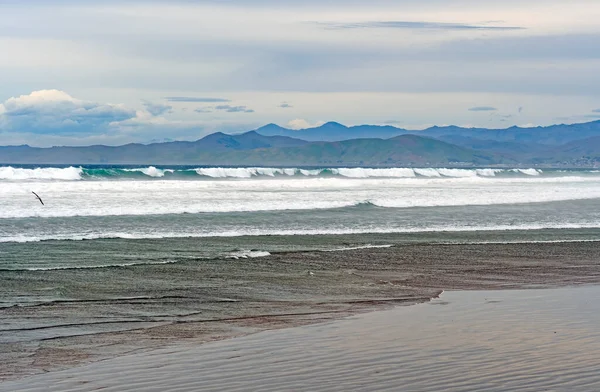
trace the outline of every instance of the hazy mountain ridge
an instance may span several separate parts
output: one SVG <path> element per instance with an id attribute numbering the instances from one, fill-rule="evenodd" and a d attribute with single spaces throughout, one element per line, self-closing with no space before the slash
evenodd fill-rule
<path id="1" fill-rule="evenodd" d="M 493 154 L 485 154 L 438 140 L 414 135 L 403 135 L 385 140 L 374 138 L 356 139 L 337 142 L 311 142 L 279 136 L 265 136 L 252 131 L 239 135 L 213 134 L 194 142 L 172 142 L 148 144 L 129 144 L 115 147 L 103 146 L 38 148 L 26 146 L 0 147 L 0 162 L 6 164 L 160 164 L 237 165 L 339 165 L 356 166 L 362 165 L 375 166 L 451 164 L 456 163 L 491 164 L 501 159 Z"/>
<path id="2" fill-rule="evenodd" d="M 591 122 L 575 124 L 563 124 L 540 127 L 523 128 L 515 126 L 504 129 L 468 128 L 453 126 L 436 126 L 421 130 L 409 130 L 392 126 L 364 125 L 347 127 L 335 122 L 329 122 L 318 127 L 296 130 L 288 129 L 272 124 L 256 129 L 257 133 L 267 136 L 285 136 L 310 141 L 339 141 L 366 137 L 386 139 L 403 134 L 410 134 L 438 138 L 457 137 L 504 142 L 512 142 L 528 144 L 559 145 L 589 137 L 600 136 L 600 120 Z"/>
<path id="3" fill-rule="evenodd" d="M 504 130 L 468 129 L 457 127 L 435 127 L 422 131 L 409 131 L 389 126 L 372 126 L 368 125 L 349 127 L 331 122 L 320 127 L 297 131 L 290 130 L 271 124 L 253 131 L 235 135 L 218 132 L 196 141 L 180 141 L 146 144 L 129 144 L 115 147 L 99 145 L 80 147 L 62 147 L 40 148 L 25 146 L 0 147 L 0 164 L 65 164 L 198 165 L 243 165 L 264 166 L 269 165 L 292 166 L 390 166 L 517 165 L 521 164 L 573 166 L 595 166 L 600 164 L 600 120 L 592 123 L 531 128 L 512 127 Z M 290 134 L 299 137 L 320 135 L 324 137 L 333 138 L 342 132 L 354 135 L 370 135 L 374 136 L 334 141 L 308 141 L 286 135 Z M 540 141 L 532 142 L 532 135 L 537 135 Z M 400 135 L 389 136 L 392 132 Z"/>

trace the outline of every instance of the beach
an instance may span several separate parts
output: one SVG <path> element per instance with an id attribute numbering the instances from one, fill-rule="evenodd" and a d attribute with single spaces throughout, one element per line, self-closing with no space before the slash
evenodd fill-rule
<path id="1" fill-rule="evenodd" d="M 147 369 L 140 373 L 127 367 L 145 363 L 151 368 L 164 368 L 178 362 L 183 372 L 195 373 L 182 349 L 200 350 L 298 331 L 309 334 L 332 325 L 353 325 L 353 338 L 339 338 L 367 351 L 374 362 L 390 357 L 376 343 L 364 340 L 385 330 L 390 342 L 404 341 L 406 328 L 427 331 L 428 321 L 417 317 L 411 327 L 396 329 L 374 315 L 429 309 L 427 319 L 438 314 L 450 319 L 465 318 L 493 332 L 488 320 L 511 319 L 512 308 L 495 307 L 499 314 L 462 307 L 463 299 L 448 301 L 448 297 L 495 289 L 502 293 L 522 293 L 524 306 L 531 290 L 577 289 L 600 283 L 600 174 L 594 170 L 396 168 L 392 169 L 355 168 L 350 169 L 63 167 L 4 167 L 0 187 L 0 390 L 38 389 L 42 384 L 46 390 L 88 390 L 102 387 L 100 380 L 110 371 L 113 389 L 146 389 Z M 237 388 L 263 389 L 258 375 L 263 359 L 244 360 L 223 354 L 240 377 Z M 44 378 L 79 373 L 85 368 L 95 384 L 64 387 Z M 325 363 L 335 346 L 323 342 L 321 382 L 338 379 L 335 362 Z M 337 389 L 363 389 L 399 387 L 397 380 L 388 385 L 367 377 L 364 385 L 351 377 Z M 432 324 L 428 333 L 440 335 L 439 347 L 448 347 L 445 355 L 454 356 L 453 335 L 445 335 L 446 325 Z M 430 352 L 418 360 L 429 372 L 438 358 Z M 502 328 L 524 342 L 532 339 L 510 324 Z M 349 362 L 339 376 L 359 371 L 366 364 L 357 362 L 354 369 Z M 290 337 L 290 347 L 310 346 L 309 341 Z M 197 390 L 199 380 L 190 375 L 180 377 Z M 590 312 L 584 309 L 572 318 L 586 321 Z M 272 379 L 271 390 L 293 366 Z M 507 355 L 499 354 L 488 362 L 502 364 Z M 305 389 L 335 389 L 334 384 L 325 384 Z M 551 357 L 560 365 L 562 352 L 555 350 Z M 395 375 L 407 380 L 415 377 L 397 370 Z M 235 378 L 228 373 L 215 375 L 218 380 Z M 369 327 L 361 325 L 362 316 L 375 323 Z M 545 317 L 530 311 L 533 323 Z M 405 390 L 422 389 L 415 380 Z M 489 366 L 486 381 L 494 377 L 493 365 Z M 342 355 L 349 360 L 359 355 L 351 351 Z M 309 374 L 318 374 L 316 370 L 303 361 Z M 295 380 L 289 379 L 291 389 L 301 389 Z M 34 190 L 44 201 L 43 206 L 30 192 Z M 575 345 L 586 334 L 570 338 Z M 285 352 L 268 360 L 286 359 Z M 155 374 L 168 380 L 170 372 Z M 593 330 L 588 345 L 595 347 Z M 457 306 L 429 306 L 448 302 Z M 269 341 L 260 345 L 279 347 Z"/>
<path id="2" fill-rule="evenodd" d="M 31 271 L 25 275 L 15 270 L 7 281 L 13 281 L 15 291 L 34 292 L 28 285 L 34 285 L 43 291 L 57 286 L 83 290 L 85 298 L 2 308 L 2 375 L 5 380 L 17 379 L 43 372 L 51 372 L 79 365 L 182 344 L 194 346 L 211 341 L 237 337 L 262 331 L 323 322 L 394 306 L 426 303 L 446 290 L 494 290 L 543 288 L 588 285 L 600 282 L 597 241 L 579 242 L 508 243 L 488 244 L 402 244 L 330 251 L 281 252 L 259 257 L 219 260 L 197 260 L 184 263 L 104 268 Z M 85 242 L 73 242 L 70 246 L 91 246 Z M 42 275 L 45 287 L 39 287 Z"/>
<path id="3" fill-rule="evenodd" d="M 0 0 L 0 313 L 0 392 L 267 391 L 600 392 L 600 179 L 600 123 L 599 32 L 600 0 L 319 1 L 251 0 Z"/>
<path id="4" fill-rule="evenodd" d="M 177 344 L 153 351 L 125 356 L 63 371 L 0 384 L 0 390 L 39 391 L 51 390 L 86 391 L 95 390 L 118 391 L 138 390 L 151 391 L 247 391 L 251 390 L 272 391 L 287 390 L 306 391 L 381 390 L 398 391 L 513 391 L 591 391 L 600 388 L 600 337 L 598 296 L 599 286 L 584 286 L 575 288 L 495 291 L 467 291 L 445 292 L 440 297 L 428 303 L 365 314 L 322 324 L 259 333 L 245 337 L 201 345 Z"/>

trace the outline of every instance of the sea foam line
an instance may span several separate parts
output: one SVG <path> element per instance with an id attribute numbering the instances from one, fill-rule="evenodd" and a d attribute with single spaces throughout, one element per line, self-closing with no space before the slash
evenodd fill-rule
<path id="1" fill-rule="evenodd" d="M 543 175 L 541 170 L 532 168 L 526 169 L 519 168 L 511 169 L 484 168 L 478 169 L 440 168 L 324 168 L 311 169 L 289 168 L 251 167 L 240 167 L 236 168 L 220 167 L 185 169 L 157 168 L 153 166 L 134 168 L 117 168 L 113 167 L 97 168 L 74 167 L 58 168 L 54 167 L 22 168 L 3 165 L 0 169 L 0 180 L 52 180 L 73 181 L 90 179 L 94 180 L 128 178 L 133 174 L 140 173 L 149 179 L 160 178 L 175 174 L 186 175 L 181 178 L 190 178 L 189 174 L 193 174 L 200 178 L 219 179 L 245 179 L 265 177 L 309 177 L 332 176 L 347 178 L 459 178 L 476 177 L 494 177 L 503 173 L 515 173 L 527 177 Z"/>
<path id="2" fill-rule="evenodd" d="M 343 229 L 311 229 L 289 230 L 250 230 L 228 231 L 194 232 L 170 232 L 149 234 L 145 233 L 99 233 L 83 235 L 78 234 L 54 236 L 50 235 L 29 237 L 25 236 L 14 236 L 0 237 L 0 243 L 20 243 L 54 241 L 77 241 L 103 239 L 128 239 L 132 240 L 145 239 L 172 239 L 195 238 L 222 238 L 268 236 L 296 236 L 374 234 L 392 234 L 474 232 L 493 232 L 528 231 L 552 229 L 558 230 L 565 229 L 600 229 L 600 223 L 585 223 L 581 224 L 549 224 L 511 225 L 455 227 L 441 226 L 414 228 L 385 228 Z M 373 245 L 376 247 L 388 245 Z"/>
<path id="3" fill-rule="evenodd" d="M 86 266 L 68 266 L 46 267 L 31 267 L 19 269 L 0 269 L 4 271 L 43 271 L 66 270 L 93 269 L 110 268 L 124 268 L 133 266 L 156 265 L 160 265 L 173 264 L 178 262 L 174 260 L 168 260 L 170 261 L 156 262 L 148 262 L 130 263 L 114 264 Z"/>
<path id="4" fill-rule="evenodd" d="M 368 244 L 366 245 L 353 247 L 349 247 L 339 248 L 333 249 L 323 250 L 323 252 L 333 252 L 348 251 L 366 249 L 386 248 L 390 248 L 394 246 L 393 244 L 379 245 L 374 245 Z"/>

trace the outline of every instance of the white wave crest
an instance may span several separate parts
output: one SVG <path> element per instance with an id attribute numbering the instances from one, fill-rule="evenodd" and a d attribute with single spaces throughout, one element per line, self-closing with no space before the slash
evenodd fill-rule
<path id="1" fill-rule="evenodd" d="M 67 266 L 45 267 L 31 267 L 25 268 L 22 270 L 31 271 L 42 271 L 65 270 L 94 269 L 109 268 L 122 268 L 136 266 L 158 265 L 173 264 L 178 261 L 172 260 L 167 261 L 157 262 L 147 262 L 129 263 L 113 264 L 99 265 Z"/>
<path id="2" fill-rule="evenodd" d="M 32 169 L 20 168 L 16 168 L 9 166 L 4 167 L 0 167 L 0 179 L 5 180 L 80 180 L 82 179 L 81 175 L 83 171 L 82 167 L 76 168 L 77 167 L 57 168 L 38 168 Z"/>
<path id="3" fill-rule="evenodd" d="M 388 248 L 393 247 L 393 245 L 392 244 L 380 245 L 374 245 L 369 244 L 365 245 L 353 247 L 338 248 L 334 249 L 324 250 L 324 252 L 332 252 L 347 251 L 356 250 L 367 249 Z"/>
<path id="4" fill-rule="evenodd" d="M 140 172 L 150 177 L 159 178 L 164 177 L 165 173 L 172 173 L 175 171 L 171 169 L 158 169 L 154 166 L 150 166 L 146 168 L 124 169 L 124 171 L 135 172 Z"/>
<path id="5" fill-rule="evenodd" d="M 513 172 L 519 173 L 531 176 L 538 176 L 542 174 L 542 171 L 537 169 L 531 168 L 529 169 L 512 169 Z"/>
<path id="6" fill-rule="evenodd" d="M 415 171 L 410 168 L 384 168 L 380 169 L 368 168 L 339 168 L 337 169 L 331 169 L 332 174 L 339 175 L 344 177 L 353 178 L 385 177 L 396 178 L 408 178 L 415 177 Z"/>
<path id="7" fill-rule="evenodd" d="M 228 255 L 226 258 L 236 259 L 245 258 L 243 259 L 251 258 L 266 257 L 271 255 L 272 254 L 266 251 L 261 251 L 251 250 L 249 251 L 242 251 L 234 252 Z"/>
<path id="8" fill-rule="evenodd" d="M 219 179 L 245 179 L 265 177 L 310 177 L 331 175 L 351 179 L 388 178 L 462 178 L 493 177 L 501 173 L 514 173 L 527 176 L 539 176 L 543 174 L 541 170 L 532 168 L 526 169 L 517 168 L 513 169 L 499 169 L 485 168 L 481 169 L 435 168 L 332 168 L 305 169 L 295 168 L 253 167 L 214 167 L 192 169 L 198 176 Z M 56 168 L 51 167 L 30 169 L 6 166 L 0 168 L 0 180 L 80 180 L 87 177 L 84 168 L 80 167 Z M 151 178 L 162 178 L 168 173 L 174 173 L 180 170 L 149 166 L 140 168 L 122 169 L 123 172 L 139 172 Z M 89 178 L 97 181 L 102 179 L 102 175 L 94 175 Z M 111 179 L 115 178 L 114 174 Z"/>
<path id="9" fill-rule="evenodd" d="M 305 176 L 317 176 L 322 173 L 322 171 L 321 169 L 311 170 L 306 170 L 300 169 L 299 172 L 300 173 Z"/>
<path id="10" fill-rule="evenodd" d="M 497 173 L 501 173 L 504 171 L 501 169 L 476 169 L 476 171 L 477 175 L 485 177 L 494 177 Z"/>
<path id="11" fill-rule="evenodd" d="M 310 228 L 288 229 L 277 228 L 267 230 L 263 229 L 215 230 L 210 230 L 203 232 L 192 232 L 188 231 L 176 232 L 168 231 L 148 233 L 144 232 L 134 233 L 119 233 L 111 232 L 82 235 L 78 234 L 73 234 L 34 236 L 23 235 L 7 237 L 0 237 L 0 243 L 23 243 L 59 240 L 77 241 L 101 239 L 160 239 L 183 238 L 229 238 L 255 236 L 281 236 L 340 235 L 428 233 L 437 232 L 442 233 L 459 232 L 496 232 L 527 231 L 553 229 L 599 229 L 600 225 L 596 223 L 585 222 L 575 223 L 549 223 L 530 223 L 514 225 L 499 224 L 465 225 L 436 225 L 420 227 L 379 227 L 318 229 Z M 243 258 L 266 257 L 271 255 L 268 251 L 233 251 L 224 258 L 238 259 Z M 369 245 L 362 246 L 324 250 L 333 252 L 369 248 L 388 248 L 394 245 Z M 576 239 L 572 242 L 600 242 L 600 237 L 591 239 Z M 570 242 L 569 240 L 541 240 L 538 242 Z M 154 264 L 167 264 L 172 263 L 167 261 Z M 85 268 L 94 268 L 93 265 Z"/>
<path id="12" fill-rule="evenodd" d="M 493 177 L 497 174 L 505 171 L 502 169 L 464 169 L 442 168 L 337 168 L 335 169 L 330 169 L 332 174 L 350 178 L 413 178 L 418 176 L 422 177 L 435 178 L 445 177 L 454 178 L 483 177 Z M 529 169 L 522 172 L 523 174 L 534 175 L 530 171 L 535 169 Z"/>
<path id="13" fill-rule="evenodd" d="M 259 176 L 266 176 L 273 177 L 276 175 L 283 175 L 292 176 L 296 175 L 299 171 L 298 169 L 268 168 L 260 168 L 256 167 L 252 168 L 226 168 L 219 167 L 215 168 L 197 168 L 195 170 L 198 175 L 214 178 L 249 178 Z"/>

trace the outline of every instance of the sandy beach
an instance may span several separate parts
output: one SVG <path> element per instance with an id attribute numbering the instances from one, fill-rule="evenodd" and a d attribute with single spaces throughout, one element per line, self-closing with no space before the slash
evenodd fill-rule
<path id="1" fill-rule="evenodd" d="M 600 0 L 362 0 L 0 0 L 0 259 L 0 392 L 269 391 L 600 392 L 600 185 Z"/>
<path id="2" fill-rule="evenodd" d="M 278 391 L 282 390 L 311 391 L 383 390 L 396 391 L 591 391 L 600 389 L 600 308 L 596 299 L 600 293 L 600 286 L 585 286 L 576 288 L 530 290 L 446 292 L 430 303 L 365 314 L 327 323 L 266 332 L 239 338 L 202 345 L 177 344 L 163 349 L 121 357 L 67 370 L 0 384 L 2 391 L 134 391 Z"/>
<path id="3" fill-rule="evenodd" d="M 241 374 L 237 386 L 241 391 L 250 387 L 262 390 L 264 378 L 257 373 L 274 366 L 270 361 L 285 364 L 287 350 L 312 351 L 312 335 L 324 327 L 333 341 L 360 351 L 366 350 L 374 363 L 397 356 L 406 357 L 406 353 L 388 354 L 368 338 L 386 337 L 381 347 L 408 340 L 407 330 L 424 334 L 409 338 L 431 343 L 430 353 L 419 357 L 424 369 L 434 370 L 439 356 L 457 356 L 456 335 L 447 329 L 458 319 L 479 327 L 469 327 L 461 339 L 466 345 L 478 328 L 488 341 L 497 341 L 494 332 L 504 331 L 504 337 L 532 345 L 531 330 L 524 335 L 519 326 L 546 322 L 564 325 L 561 330 L 580 334 L 565 342 L 564 350 L 584 340 L 590 349 L 599 343 L 594 331 L 568 330 L 574 322 L 586 322 L 594 310 L 572 313 L 571 325 L 562 318 L 573 303 L 561 303 L 563 295 L 570 301 L 588 301 L 597 293 L 587 285 L 600 282 L 597 242 L 538 243 L 437 245 L 410 244 L 329 252 L 316 251 L 275 253 L 265 257 L 232 259 L 228 262 L 210 260 L 146 267 L 142 275 L 136 267 L 43 271 L 45 285 L 57 285 L 75 281 L 87 288 L 86 295 L 95 299 L 55 301 L 27 306 L 11 306 L 0 309 L 2 316 L 2 390 L 93 390 L 103 385 L 103 375 L 111 374 L 109 386 L 116 390 L 146 390 L 149 385 L 165 391 L 166 382 L 174 382 L 172 371 L 179 369 L 181 382 L 168 390 L 198 390 L 202 381 L 213 380 L 205 386 L 230 390 L 234 385 L 222 385 L 217 382 L 232 381 L 232 374 Z M 297 365 L 278 365 L 283 375 L 300 371 L 316 375 L 315 360 L 322 368 L 321 382 L 338 379 L 335 363 L 328 363 L 329 348 L 349 361 L 341 374 L 354 373 L 365 366 L 362 354 L 346 353 L 326 342 L 313 348 L 323 348 L 322 358 L 308 356 Z M 239 357 L 226 347 L 234 342 L 252 342 L 251 346 L 270 354 L 262 358 Z M 506 353 L 489 359 L 486 378 L 504 377 L 502 361 L 512 361 Z M 230 373 L 214 373 L 213 378 L 200 377 L 196 364 L 208 369 L 215 363 L 213 348 L 221 354 L 219 368 L 232 366 Z M 35 273 L 24 276 L 15 271 L 14 279 L 21 279 L 20 287 L 39 283 Z M 426 304 L 444 290 L 444 294 L 430 305 L 401 306 L 386 313 L 365 313 L 401 305 Z M 562 352 L 548 351 L 556 366 L 566 363 Z M 396 367 L 392 377 L 401 377 L 385 388 L 395 389 L 400 379 L 409 380 Z M 546 300 L 527 306 L 527 300 L 549 295 L 556 307 Z M 300 389 L 305 381 L 291 377 L 289 389 Z M 81 384 L 55 384 L 86 374 Z M 275 391 L 285 377 L 273 375 L 271 388 Z M 512 298 L 509 308 L 495 301 L 495 297 Z M 287 336 L 285 344 L 268 341 L 271 337 Z M 165 378 L 145 385 L 149 374 Z M 334 383 L 305 389 L 336 389 Z M 339 328 L 346 329 L 350 335 L 331 336 Z M 409 361 L 398 364 L 399 368 L 415 368 Z M 196 276 L 205 276 L 202 290 L 198 284 Z M 353 385 L 348 381 L 337 389 L 349 389 Z M 418 345 L 410 353 L 426 352 Z M 522 346 L 523 352 L 535 352 L 534 348 Z M 584 288 L 549 290 L 556 287 L 580 287 Z M 366 385 L 356 383 L 357 389 L 371 389 Z M 484 294 L 476 290 L 502 290 Z M 522 319 L 510 321 L 519 311 Z M 305 328 L 285 329 L 326 322 Z M 161 288 L 161 281 L 169 282 L 169 287 Z M 438 334 L 436 344 L 428 336 Z M 339 322 L 330 321 L 362 314 Z M 591 351 L 579 358 L 594 357 Z M 549 289 L 537 294 L 536 287 Z M 431 379 L 424 372 L 420 379 Z M 161 374 L 155 369 L 170 369 Z M 284 353 L 273 352 L 279 346 Z M 87 384 L 90 378 L 99 384 Z M 138 282 L 134 289 L 128 282 Z M 225 340 L 250 335 L 240 339 Z"/>

